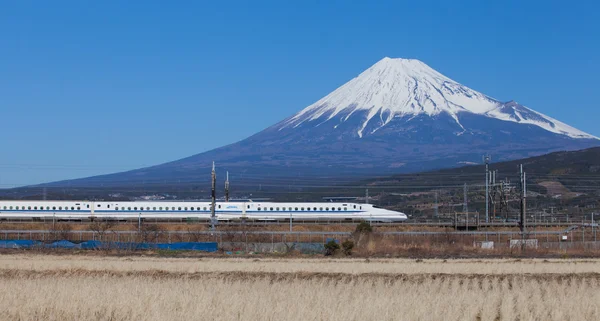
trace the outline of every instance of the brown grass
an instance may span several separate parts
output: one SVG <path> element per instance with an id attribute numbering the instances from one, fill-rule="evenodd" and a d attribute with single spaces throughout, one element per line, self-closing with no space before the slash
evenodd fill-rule
<path id="1" fill-rule="evenodd" d="M 160 320 L 189 319 L 222 320 L 594 320 L 600 319 L 600 260 L 420 260 L 398 259 L 266 259 L 170 258 L 28 255 L 1 255 L 0 263 L 0 320 Z"/>

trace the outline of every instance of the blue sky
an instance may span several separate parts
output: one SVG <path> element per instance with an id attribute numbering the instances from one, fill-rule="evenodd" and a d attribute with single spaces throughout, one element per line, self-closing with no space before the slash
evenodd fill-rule
<path id="1" fill-rule="evenodd" d="M 0 115 L 2 134 L 0 142 L 0 188 L 120 171 L 174 160 L 240 140 L 293 114 L 330 92 L 385 56 L 419 59 L 446 75 L 474 89 L 501 100 L 514 100 L 599 137 L 597 88 L 600 71 L 600 6 L 593 2 L 473 1 L 179 1 L 3 1 L 0 5 Z"/>

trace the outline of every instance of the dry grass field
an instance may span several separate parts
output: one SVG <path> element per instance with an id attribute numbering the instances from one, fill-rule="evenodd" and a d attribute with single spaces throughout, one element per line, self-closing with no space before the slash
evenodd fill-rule
<path id="1" fill-rule="evenodd" d="M 7 320 L 328 320 L 600 320 L 600 260 L 500 260 L 319 259 L 227 258 L 166 258 L 38 255 L 32 254 L 0 255 L 0 320 Z"/>

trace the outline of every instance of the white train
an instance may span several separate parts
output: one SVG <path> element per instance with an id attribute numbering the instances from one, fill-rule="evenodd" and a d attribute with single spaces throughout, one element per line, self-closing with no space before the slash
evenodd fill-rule
<path id="1" fill-rule="evenodd" d="M 68 201 L 0 201 L 0 219 L 56 219 L 60 220 L 109 219 L 127 220 L 136 219 L 185 219 L 210 220 L 211 210 L 211 202 L 192 202 L 144 201 L 138 202 Z M 259 202 L 246 201 L 248 202 L 216 202 L 215 217 L 220 221 L 246 220 L 263 221 L 281 221 L 291 219 L 295 221 L 351 221 L 364 220 L 376 222 L 398 222 L 406 220 L 407 216 L 403 213 L 384 209 L 370 204 L 321 202 L 317 203 L 293 203 Z"/>

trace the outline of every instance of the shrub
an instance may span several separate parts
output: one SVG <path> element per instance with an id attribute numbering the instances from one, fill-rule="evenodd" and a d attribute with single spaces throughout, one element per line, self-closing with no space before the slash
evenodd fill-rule
<path id="1" fill-rule="evenodd" d="M 347 240 L 342 243 L 342 249 L 344 254 L 348 256 L 349 256 L 352 254 L 352 250 L 354 246 L 354 242 L 351 240 Z"/>
<path id="2" fill-rule="evenodd" d="M 325 256 L 329 256 L 333 255 L 340 249 L 340 245 L 334 240 L 331 240 L 324 245 L 325 249 Z"/>
<path id="3" fill-rule="evenodd" d="M 369 222 L 365 221 L 361 221 L 357 226 L 355 232 L 361 234 L 366 233 L 370 233 L 373 231 L 372 227 Z"/>

